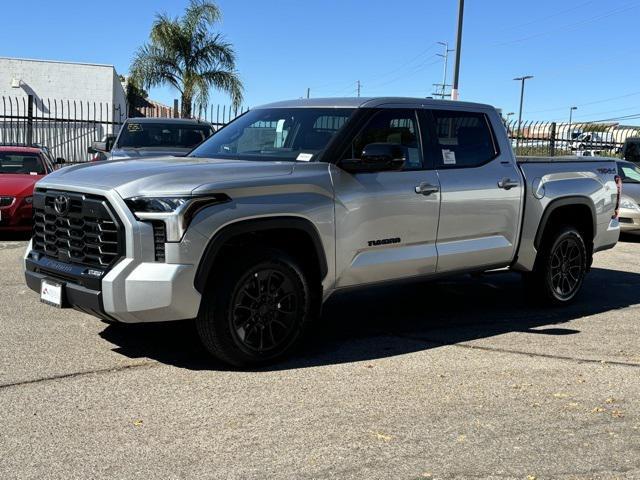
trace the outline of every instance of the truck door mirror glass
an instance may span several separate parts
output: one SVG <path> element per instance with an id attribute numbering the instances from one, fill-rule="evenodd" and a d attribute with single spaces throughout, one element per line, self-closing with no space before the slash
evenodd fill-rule
<path id="1" fill-rule="evenodd" d="M 402 170 L 404 166 L 408 153 L 407 148 L 399 144 L 381 143 L 373 143 L 366 145 L 362 152 L 361 158 L 345 159 L 340 162 L 340 166 L 346 171 L 353 173 L 392 171 Z"/>

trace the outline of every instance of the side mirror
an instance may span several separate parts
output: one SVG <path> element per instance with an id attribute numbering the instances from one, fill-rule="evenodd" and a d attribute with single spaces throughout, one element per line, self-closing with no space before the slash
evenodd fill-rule
<path id="1" fill-rule="evenodd" d="M 103 152 L 107 152 L 109 151 L 107 142 L 97 141 L 95 141 L 91 143 L 91 147 L 90 148 L 95 151 L 89 153 Z"/>
<path id="2" fill-rule="evenodd" d="M 61 165 L 66 164 L 66 159 L 61 157 L 57 157 L 56 159 L 56 163 L 57 165 Z"/>
<path id="3" fill-rule="evenodd" d="M 340 166 L 346 171 L 352 173 L 359 173 L 402 170 L 407 158 L 407 148 L 399 144 L 379 143 L 373 143 L 368 145 L 364 148 L 360 159 L 345 159 L 340 162 Z"/>

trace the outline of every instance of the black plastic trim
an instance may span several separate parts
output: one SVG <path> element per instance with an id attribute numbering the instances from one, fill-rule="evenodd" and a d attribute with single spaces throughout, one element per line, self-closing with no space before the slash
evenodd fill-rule
<path id="1" fill-rule="evenodd" d="M 534 244 L 535 248 L 539 249 L 548 221 L 552 213 L 559 208 L 567 206 L 574 206 L 577 204 L 587 206 L 590 210 L 592 215 L 593 229 L 593 237 L 589 240 L 593 240 L 597 231 L 597 219 L 594 206 L 591 200 L 587 197 L 575 196 L 570 197 L 565 197 L 552 201 L 547 207 L 544 212 L 535 237 Z"/>
<path id="2" fill-rule="evenodd" d="M 230 239 L 238 235 L 262 231 L 278 229 L 294 229 L 302 231 L 309 235 L 314 245 L 320 264 L 321 279 L 327 275 L 328 269 L 324 249 L 317 230 L 310 221 L 297 217 L 284 216 L 269 218 L 240 221 L 224 228 L 211 239 L 199 264 L 194 281 L 194 286 L 198 292 L 203 293 L 205 289 L 207 280 L 209 273 L 220 250 Z"/>

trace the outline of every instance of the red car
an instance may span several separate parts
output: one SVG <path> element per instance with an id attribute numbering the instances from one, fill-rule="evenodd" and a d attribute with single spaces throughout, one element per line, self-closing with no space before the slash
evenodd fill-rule
<path id="1" fill-rule="evenodd" d="M 54 164 L 45 150 L 39 147 L 5 146 L 0 146 L 0 232 L 12 231 L 10 232 L 28 231 L 32 229 L 32 198 L 34 186 L 36 182 L 54 170 Z"/>

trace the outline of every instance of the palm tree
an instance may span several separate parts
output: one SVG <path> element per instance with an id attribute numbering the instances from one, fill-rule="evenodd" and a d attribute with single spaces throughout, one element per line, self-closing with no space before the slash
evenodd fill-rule
<path id="1" fill-rule="evenodd" d="M 236 109 L 241 104 L 243 96 L 243 85 L 236 71 L 236 59 L 233 47 L 219 34 L 212 33 L 211 29 L 222 16 L 218 6 L 208 0 L 191 0 L 183 16 L 178 18 L 171 18 L 165 14 L 158 14 L 152 26 L 149 42 L 138 49 L 134 57 L 131 68 L 131 76 L 146 88 L 169 84 L 181 93 L 181 116 L 187 118 L 192 116 L 192 107 L 201 108 L 208 103 L 209 91 L 211 87 L 229 94 Z"/>

